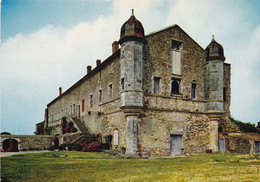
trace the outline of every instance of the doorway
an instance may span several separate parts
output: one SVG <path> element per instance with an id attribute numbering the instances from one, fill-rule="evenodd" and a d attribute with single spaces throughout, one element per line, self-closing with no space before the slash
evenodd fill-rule
<path id="1" fill-rule="evenodd" d="M 219 138 L 219 151 L 222 153 L 226 152 L 225 151 L 225 138 Z"/>
<path id="2" fill-rule="evenodd" d="M 181 153 L 181 137 L 183 136 L 179 135 L 170 135 L 170 151 L 171 155 L 180 155 Z"/>
<path id="3" fill-rule="evenodd" d="M 14 139 L 7 139 L 3 141 L 3 152 L 18 152 L 18 142 Z"/>

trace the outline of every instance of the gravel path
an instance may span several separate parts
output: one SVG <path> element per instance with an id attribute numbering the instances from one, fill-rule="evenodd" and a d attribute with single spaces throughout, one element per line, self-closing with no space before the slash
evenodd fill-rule
<path id="1" fill-rule="evenodd" d="M 0 152 L 0 157 L 3 158 L 1 157 L 6 157 L 14 155 L 17 155 L 31 153 L 36 153 L 47 152 L 51 152 L 47 150 L 42 150 L 40 151 L 27 151 L 13 152 Z"/>

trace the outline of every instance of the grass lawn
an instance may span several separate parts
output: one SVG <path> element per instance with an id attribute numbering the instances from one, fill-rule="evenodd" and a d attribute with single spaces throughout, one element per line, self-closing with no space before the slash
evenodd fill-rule
<path id="1" fill-rule="evenodd" d="M 36 182 L 45 181 L 61 182 L 70 181 L 144 181 L 216 181 L 232 181 L 236 182 L 249 181 L 260 181 L 260 156 L 252 155 L 226 154 L 197 155 L 193 156 L 168 158 L 150 159 L 119 159 L 104 153 L 94 153 L 70 151 L 55 152 L 28 154 L 11 156 L 2 158 L 1 171 L 2 169 L 2 182 L 7 181 L 32 181 Z"/>

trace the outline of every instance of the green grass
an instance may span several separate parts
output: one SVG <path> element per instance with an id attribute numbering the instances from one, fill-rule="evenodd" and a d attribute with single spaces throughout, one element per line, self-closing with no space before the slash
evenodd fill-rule
<path id="1" fill-rule="evenodd" d="M 112 157 L 104 153 L 92 153 L 68 151 L 62 151 L 60 152 L 53 152 L 29 154 L 19 155 L 2 158 L 1 168 L 3 181 L 34 181 L 38 182 L 43 181 L 63 182 L 68 181 L 139 181 L 188 181 L 192 182 L 203 181 L 241 181 L 260 181 L 260 156 L 252 155 L 226 154 L 199 155 L 183 157 L 152 159 L 120 159 Z"/>

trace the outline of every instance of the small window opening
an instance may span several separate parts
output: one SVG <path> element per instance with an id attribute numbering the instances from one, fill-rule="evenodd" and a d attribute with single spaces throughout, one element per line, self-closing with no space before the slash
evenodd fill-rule
<path id="1" fill-rule="evenodd" d="M 180 80 L 178 79 L 173 78 L 172 80 L 171 87 L 171 92 L 172 96 L 174 94 L 180 94 Z"/>
<path id="2" fill-rule="evenodd" d="M 197 84 L 193 83 L 191 85 L 191 98 L 194 99 L 196 98 L 196 85 Z"/>
<path id="3" fill-rule="evenodd" d="M 159 94 L 159 88 L 160 78 L 158 77 L 154 77 L 154 94 Z"/>
<path id="4" fill-rule="evenodd" d="M 84 104 L 84 98 L 82 101 L 82 111 L 83 113 L 85 109 Z"/>
<path id="5" fill-rule="evenodd" d="M 93 107 L 93 95 L 90 95 L 90 107 Z"/>
<path id="6" fill-rule="evenodd" d="M 121 87 L 123 91 L 124 89 L 124 78 L 122 78 L 121 81 Z"/>
<path id="7" fill-rule="evenodd" d="M 178 41 L 174 40 L 172 40 L 172 44 L 171 47 L 174 51 L 175 50 L 179 51 L 181 48 L 182 43 Z"/>
<path id="8" fill-rule="evenodd" d="M 99 78 L 101 81 L 102 78 L 102 74 L 100 70 L 99 72 Z"/>
<path id="9" fill-rule="evenodd" d="M 223 101 L 226 102 L 226 88 L 224 86 L 223 91 Z"/>
<path id="10" fill-rule="evenodd" d="M 103 102 L 102 101 L 102 90 L 99 90 L 99 103 Z"/>
<path id="11" fill-rule="evenodd" d="M 110 84 L 109 87 L 109 98 L 111 99 L 113 96 L 113 91 L 112 93 L 113 89 L 112 84 Z"/>

